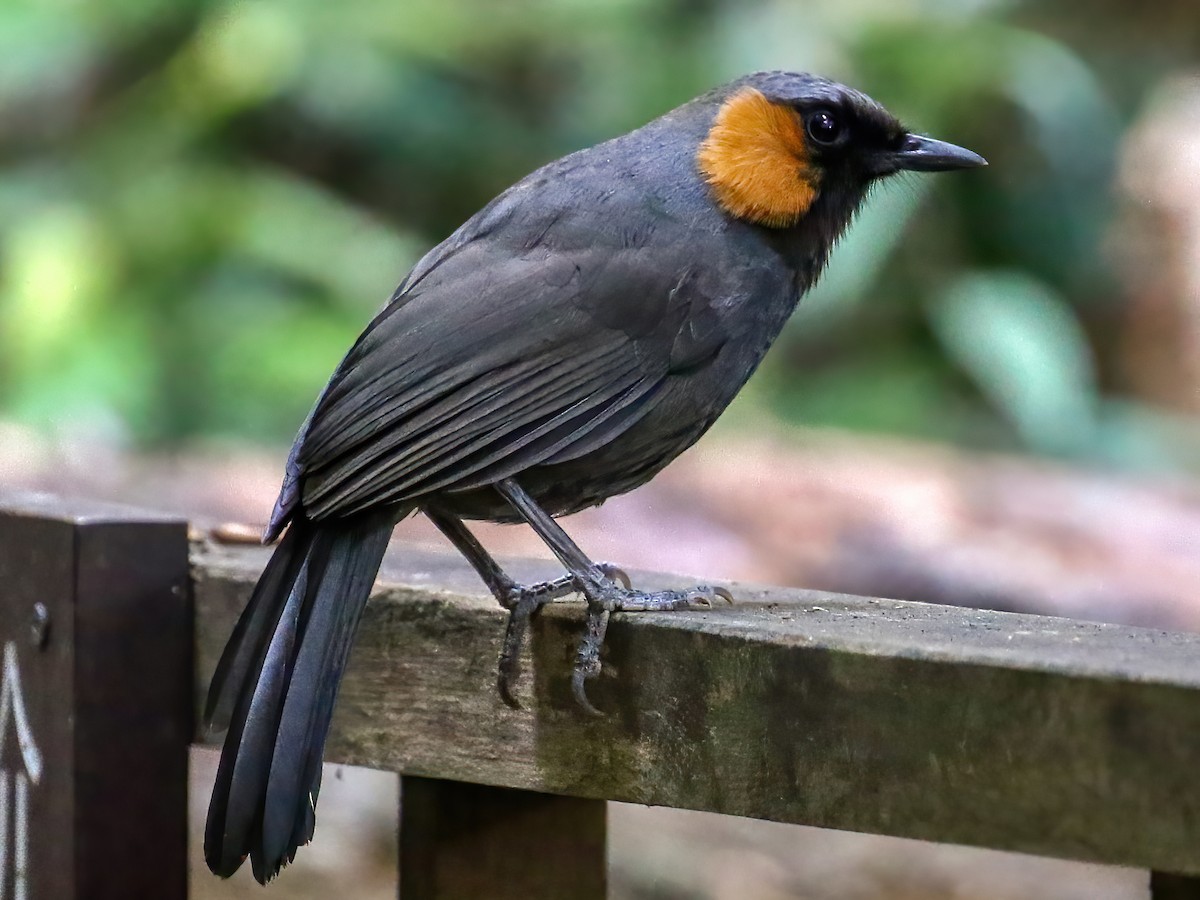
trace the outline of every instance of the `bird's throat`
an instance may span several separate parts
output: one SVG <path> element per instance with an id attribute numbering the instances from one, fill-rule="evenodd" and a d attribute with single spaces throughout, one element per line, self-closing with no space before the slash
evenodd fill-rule
<path id="1" fill-rule="evenodd" d="M 810 208 L 818 193 L 818 171 L 810 162 L 800 121 L 794 110 L 771 102 L 760 91 L 746 87 L 724 102 L 697 154 L 697 163 L 718 204 L 730 215 L 757 224 L 778 228 L 794 226 Z"/>

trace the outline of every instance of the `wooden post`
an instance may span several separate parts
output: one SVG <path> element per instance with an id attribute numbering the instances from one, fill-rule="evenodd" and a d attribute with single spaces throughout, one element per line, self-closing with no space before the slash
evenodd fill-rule
<path id="1" fill-rule="evenodd" d="M 1150 878 L 1150 900 L 1200 900 L 1200 878 L 1188 876 L 1152 871 Z"/>
<path id="2" fill-rule="evenodd" d="M 186 523 L 101 504 L 63 503 L 39 494 L 0 499 L 0 643 L 4 659 L 0 700 L 0 897 L 27 900 L 38 898 L 185 898 L 187 889 L 187 750 L 191 732 L 191 622 Z"/>
<path id="3" fill-rule="evenodd" d="M 567 896 L 579 900 L 603 900 L 606 892 L 606 809 L 605 802 L 460 782 L 406 776 L 401 778 L 399 879 L 401 900 L 452 900 L 485 896 L 494 900 L 556 900 Z"/>

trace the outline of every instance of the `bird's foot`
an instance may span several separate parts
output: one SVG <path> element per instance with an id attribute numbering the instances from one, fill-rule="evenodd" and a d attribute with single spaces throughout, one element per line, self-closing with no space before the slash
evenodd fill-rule
<path id="1" fill-rule="evenodd" d="M 497 593 L 497 599 L 509 613 L 499 664 L 497 685 L 502 701 L 513 709 L 521 708 L 513 692 L 520 675 L 521 650 L 530 619 L 546 603 L 583 590 L 575 576 L 569 574 L 558 578 L 523 586 L 514 582 L 504 586 L 503 593 Z M 631 585 L 629 577 L 621 568 L 608 563 L 597 563 L 596 568 L 603 575 L 602 583 L 611 584 L 614 589 L 620 590 L 617 581 L 628 591 Z"/>
<path id="2" fill-rule="evenodd" d="M 590 702 L 586 693 L 586 682 L 599 674 L 602 668 L 600 654 L 611 613 L 622 611 L 672 611 L 697 607 L 711 608 L 719 598 L 730 604 L 734 602 L 731 593 L 723 587 L 702 585 L 687 589 L 650 592 L 632 590 L 627 583 L 624 587 L 602 584 L 592 585 L 594 596 L 589 596 L 587 620 L 584 635 L 580 642 L 572 679 L 572 690 L 576 700 L 585 711 L 596 716 L 603 715 Z"/>
<path id="3" fill-rule="evenodd" d="M 504 586 L 497 594 L 497 599 L 503 607 L 511 612 L 515 610 L 524 602 L 532 601 L 536 603 L 535 609 L 546 603 L 574 593 L 580 593 L 582 588 L 574 575 L 568 574 L 557 578 L 528 585 L 522 585 L 512 582 Z M 601 562 L 596 564 L 596 568 L 611 582 L 619 582 L 627 589 L 631 587 L 631 580 L 625 571 L 613 564 Z"/>

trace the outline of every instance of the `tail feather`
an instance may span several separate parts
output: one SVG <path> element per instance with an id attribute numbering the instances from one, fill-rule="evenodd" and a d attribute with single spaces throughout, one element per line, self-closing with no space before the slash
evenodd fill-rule
<path id="1" fill-rule="evenodd" d="M 262 836 L 265 861 L 270 865 L 288 853 L 290 841 L 306 807 L 314 806 L 319 785 L 320 765 L 337 691 L 355 632 L 391 532 L 377 529 L 361 535 L 342 553 L 329 559 L 314 598 L 291 674 L 267 784 Z M 361 595 L 363 602 L 351 602 Z"/>
<path id="2" fill-rule="evenodd" d="M 246 715 L 236 722 L 242 729 L 236 744 L 227 739 L 222 754 L 222 762 L 229 756 L 231 764 L 227 780 L 220 764 L 213 798 L 223 789 L 226 795 L 225 812 L 220 842 L 223 851 L 218 864 L 231 874 L 239 867 L 246 853 L 250 854 L 256 879 L 264 883 L 270 876 L 262 873 L 261 833 L 266 785 L 275 749 L 293 661 L 299 645 L 301 608 L 309 595 L 310 574 L 313 568 L 320 568 L 321 542 L 314 540 L 307 559 L 288 595 L 284 610 L 277 623 L 256 682 L 246 686 L 249 699 Z"/>
<path id="3" fill-rule="evenodd" d="M 377 514 L 340 522 L 295 521 L 268 564 L 230 640 L 211 687 L 205 716 L 215 725 L 228 724 L 205 832 L 205 861 L 216 874 L 229 877 L 249 854 L 256 879 L 265 884 L 312 837 L 324 746 L 340 681 L 356 629 L 391 533 L 394 515 Z"/>
<path id="4" fill-rule="evenodd" d="M 235 707 L 251 674 L 260 670 L 266 651 L 286 602 L 290 589 L 306 559 L 311 537 L 311 527 L 305 522 L 298 522 L 287 532 L 271 557 L 230 637 L 210 683 L 204 715 L 205 727 L 217 732 L 229 728 Z"/>

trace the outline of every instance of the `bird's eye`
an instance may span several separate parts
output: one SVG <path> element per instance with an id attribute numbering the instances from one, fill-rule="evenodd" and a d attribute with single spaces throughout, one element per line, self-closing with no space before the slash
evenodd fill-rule
<path id="1" fill-rule="evenodd" d="M 843 130 L 842 124 L 836 115 L 828 110 L 818 110 L 809 116 L 807 122 L 807 133 L 812 140 L 819 144 L 834 144 L 842 134 Z"/>

